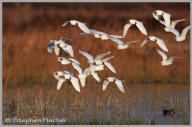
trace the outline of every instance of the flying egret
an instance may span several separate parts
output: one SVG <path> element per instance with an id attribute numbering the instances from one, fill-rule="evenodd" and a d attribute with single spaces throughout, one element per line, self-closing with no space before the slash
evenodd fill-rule
<path id="1" fill-rule="evenodd" d="M 170 14 L 165 12 L 161 10 L 155 10 L 157 11 L 153 12 L 153 16 L 156 15 L 156 19 L 159 20 L 161 15 L 162 16 L 163 16 L 165 24 L 167 25 L 165 26 L 170 26 L 170 21 L 171 23 L 170 19 L 171 15 Z"/>
<path id="2" fill-rule="evenodd" d="M 186 39 L 186 35 L 189 30 L 190 30 L 190 26 L 187 26 L 187 27 L 183 29 L 181 33 L 179 33 L 176 29 L 172 28 L 166 27 L 164 29 L 169 31 L 173 33 L 176 37 L 175 36 L 176 41 L 184 41 Z"/>
<path id="3" fill-rule="evenodd" d="M 65 52 L 69 54 L 73 57 L 74 56 L 72 46 L 65 43 L 67 40 L 72 41 L 71 39 L 66 39 L 68 38 L 61 37 L 61 39 L 57 41 L 58 40 L 50 40 L 50 43 L 48 43 L 47 48 L 48 52 L 51 53 L 52 53 L 52 49 L 54 49 L 56 55 L 58 56 L 59 54 L 60 48 L 64 50 Z"/>
<path id="4" fill-rule="evenodd" d="M 161 62 L 162 67 L 163 66 L 167 66 L 171 64 L 173 64 L 173 60 L 176 58 L 180 58 L 181 57 L 177 57 L 173 56 L 168 58 L 166 54 L 160 50 L 157 49 L 157 52 L 161 55 L 163 60 Z"/>
<path id="5" fill-rule="evenodd" d="M 56 71 L 58 72 L 54 72 L 54 77 L 58 80 L 57 85 L 57 89 L 58 91 L 61 87 L 63 83 L 66 79 L 65 79 L 63 71 Z"/>
<path id="6" fill-rule="evenodd" d="M 107 87 L 110 82 L 114 82 L 116 84 L 120 91 L 124 93 L 125 91 L 123 86 L 122 81 L 114 77 L 110 77 L 106 78 L 103 82 L 103 91 L 105 91 Z"/>
<path id="7" fill-rule="evenodd" d="M 140 41 L 139 40 L 128 42 L 125 43 L 120 40 L 116 38 L 112 38 L 110 39 L 118 44 L 118 46 L 117 46 L 119 50 L 128 49 L 126 48 L 130 47 L 130 44 L 133 43 Z"/>
<path id="8" fill-rule="evenodd" d="M 134 19 L 131 19 L 127 21 L 129 22 L 124 25 L 123 36 L 125 37 L 128 31 L 128 30 L 132 25 L 136 25 L 139 30 L 145 35 L 147 35 L 147 32 L 142 22 L 139 21 Z"/>
<path id="9" fill-rule="evenodd" d="M 175 20 L 171 22 L 170 27 L 170 28 L 175 29 L 176 24 L 185 20 L 186 19 L 177 19 L 179 20 Z M 165 26 L 165 31 L 168 32 L 170 32 L 168 28 L 167 30 L 166 28 L 170 26 Z"/>
<path id="10" fill-rule="evenodd" d="M 80 67 L 75 65 L 80 65 L 80 63 L 76 60 L 72 58 L 68 58 L 58 57 L 58 60 L 61 64 L 66 65 L 71 63 L 74 69 L 75 68 L 76 69 L 78 67 Z"/>
<path id="11" fill-rule="evenodd" d="M 144 40 L 140 46 L 141 47 L 143 47 L 147 42 L 152 41 L 156 42 L 159 46 L 160 47 L 165 51 L 168 52 L 168 49 L 165 44 L 163 40 L 154 36 L 149 36 L 148 38 Z"/>
<path id="12" fill-rule="evenodd" d="M 80 64 L 77 60 L 72 58 L 68 58 L 58 57 L 58 62 L 62 63 L 60 64 L 66 65 L 72 63 Z"/>
<path id="13" fill-rule="evenodd" d="M 89 54 L 90 53 L 84 52 L 79 50 L 79 53 L 86 57 L 88 59 L 88 63 L 90 64 L 97 65 L 105 65 L 114 73 L 116 73 L 116 70 L 114 68 L 108 61 L 109 60 L 112 58 L 113 58 L 113 56 L 102 60 L 102 58 L 106 55 L 110 53 L 111 52 L 104 53 L 96 56 L 96 58 L 95 58 Z"/>
<path id="14" fill-rule="evenodd" d="M 79 21 L 75 20 L 69 20 L 71 21 L 67 21 L 61 26 L 64 27 L 69 24 L 73 25 L 77 25 L 82 31 L 86 33 L 90 33 L 90 32 L 89 28 L 85 25 L 86 24 Z"/>
<path id="15" fill-rule="evenodd" d="M 101 82 L 100 78 L 93 68 L 87 67 L 89 68 L 87 68 L 83 71 L 79 65 L 77 64 L 73 65 L 77 67 L 74 68 L 79 72 L 78 77 L 81 83 L 82 87 L 85 87 L 86 77 L 89 75 L 93 76 L 96 80 L 96 81 Z"/>
<path id="16" fill-rule="evenodd" d="M 153 12 L 152 14 L 155 19 L 159 21 L 159 22 L 165 26 L 165 28 L 168 27 L 170 27 L 174 29 L 177 23 L 178 24 L 180 22 L 184 21 L 186 19 L 181 19 L 170 21 L 170 24 L 166 24 L 165 21 L 162 21 L 159 16 L 155 13 Z M 167 29 L 165 29 L 166 32 L 171 32 Z"/>
<path id="17" fill-rule="evenodd" d="M 72 73 L 68 71 L 56 71 L 58 72 L 54 72 L 54 76 L 58 81 L 57 85 L 57 89 L 58 91 L 61 87 L 64 81 L 69 80 L 70 80 L 72 84 L 76 91 L 80 92 L 80 87 L 78 81 L 79 80 L 75 77 L 74 77 Z"/>
<path id="18" fill-rule="evenodd" d="M 171 22 L 170 20 L 171 24 L 167 24 L 159 18 L 157 17 L 159 16 L 153 13 L 153 17 L 166 27 L 163 29 L 167 32 L 170 32 L 174 31 L 170 29 L 175 29 L 176 24 L 178 24 L 178 23 L 183 21 L 186 19 L 180 19 L 172 21 Z"/>
<path id="19" fill-rule="evenodd" d="M 103 40 L 108 40 L 112 38 L 125 38 L 123 36 L 117 35 L 112 35 L 99 31 L 92 29 L 90 29 L 90 33 L 94 35 L 95 38 L 101 38 Z M 89 33 L 81 33 L 82 35 L 87 34 Z"/>

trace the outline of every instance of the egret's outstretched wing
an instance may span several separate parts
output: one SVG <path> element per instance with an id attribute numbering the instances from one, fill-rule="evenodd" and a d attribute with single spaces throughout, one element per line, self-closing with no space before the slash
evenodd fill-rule
<path id="1" fill-rule="evenodd" d="M 77 78 L 73 77 L 71 77 L 71 80 L 72 84 L 76 91 L 80 92 L 80 88 L 79 83 Z"/>
<path id="2" fill-rule="evenodd" d="M 87 75 L 81 74 L 81 76 L 79 78 L 80 82 L 83 88 L 84 86 L 85 88 L 85 84 Z"/>
<path id="3" fill-rule="evenodd" d="M 164 12 L 163 17 L 165 21 L 165 24 L 168 26 L 170 26 L 170 14 L 166 13 L 165 14 Z"/>
<path id="4" fill-rule="evenodd" d="M 120 91 L 124 93 L 125 91 L 121 80 L 116 79 L 116 81 L 115 82 Z"/>
<path id="5" fill-rule="evenodd" d="M 166 23 L 164 21 L 160 20 L 158 21 L 165 26 L 166 26 Z"/>
<path id="6" fill-rule="evenodd" d="M 162 57 L 163 61 L 166 61 L 168 58 L 166 54 L 160 50 L 157 49 L 157 51 Z"/>
<path id="7" fill-rule="evenodd" d="M 80 81 L 82 85 L 82 87 L 85 87 L 86 79 L 87 76 L 85 76 L 81 78 Z"/>
<path id="8" fill-rule="evenodd" d="M 85 52 L 79 50 L 79 53 L 86 57 L 89 61 L 95 60 L 94 59 L 89 53 Z"/>
<path id="9" fill-rule="evenodd" d="M 110 35 L 110 37 L 115 38 L 124 38 L 124 36 L 116 35 Z"/>
<path id="10" fill-rule="evenodd" d="M 109 81 L 107 79 L 103 81 L 103 91 L 105 91 L 109 83 Z"/>
<path id="11" fill-rule="evenodd" d="M 52 50 L 55 45 L 54 43 L 50 42 L 49 44 L 48 42 L 47 49 L 49 53 L 52 53 Z"/>
<path id="12" fill-rule="evenodd" d="M 122 42 L 122 41 L 116 38 L 110 38 L 111 40 L 115 42 L 119 45 L 125 44 Z"/>
<path id="13" fill-rule="evenodd" d="M 95 60 L 100 60 L 105 56 L 111 53 L 112 52 L 106 52 L 108 53 L 104 53 L 96 56 Z"/>
<path id="14" fill-rule="evenodd" d="M 147 35 L 147 32 L 142 22 L 137 21 L 136 24 L 136 25 L 141 32 L 145 35 Z"/>
<path id="15" fill-rule="evenodd" d="M 85 32 L 79 34 L 84 35 L 90 34 L 88 33 L 83 33 Z"/>
<path id="16" fill-rule="evenodd" d="M 174 34 L 175 34 L 176 37 L 179 37 L 180 35 L 180 33 L 175 29 L 170 27 L 166 27 L 168 30 Z"/>
<path id="17" fill-rule="evenodd" d="M 65 80 L 66 79 L 59 79 L 57 85 L 57 90 L 59 90 L 60 89 L 62 85 Z"/>
<path id="18" fill-rule="evenodd" d="M 158 38 L 156 38 L 156 42 L 164 51 L 168 52 L 168 49 L 165 44 L 163 40 Z"/>
<path id="19" fill-rule="evenodd" d="M 175 20 L 171 22 L 171 28 L 175 28 L 176 24 L 180 22 L 186 20 L 184 19 L 178 19 L 180 20 Z"/>
<path id="20" fill-rule="evenodd" d="M 68 59 L 72 61 L 72 62 L 80 65 L 80 64 L 76 59 L 70 58 Z"/>
<path id="21" fill-rule="evenodd" d="M 48 52 L 51 54 L 52 53 L 52 49 L 54 48 L 51 47 L 47 47 Z"/>
<path id="22" fill-rule="evenodd" d="M 190 26 L 187 27 L 182 30 L 181 37 L 185 37 L 190 28 Z"/>
<path id="23" fill-rule="evenodd" d="M 90 33 L 90 32 L 89 28 L 85 25 L 86 24 L 78 21 L 77 22 L 78 26 L 82 31 L 86 33 Z"/>
<path id="24" fill-rule="evenodd" d="M 106 62 L 114 57 L 115 56 L 111 56 L 111 57 L 106 58 L 101 61 Z"/>
<path id="25" fill-rule="evenodd" d="M 116 72 L 115 68 L 110 64 L 112 63 L 106 62 L 103 63 L 114 73 L 116 73 Z"/>
<path id="26" fill-rule="evenodd" d="M 63 70 L 64 74 L 68 75 L 73 76 L 72 72 L 68 71 L 64 71 Z"/>
<path id="27" fill-rule="evenodd" d="M 72 63 L 72 65 L 74 68 L 75 69 L 80 73 L 78 74 L 82 74 L 83 73 L 81 68 L 78 64 L 74 63 Z"/>
<path id="28" fill-rule="evenodd" d="M 97 73 L 92 73 L 91 75 L 99 82 L 101 82 L 100 78 Z"/>
<path id="29" fill-rule="evenodd" d="M 123 36 L 125 37 L 127 33 L 129 28 L 130 28 L 132 24 L 128 23 L 124 25 Z"/>
<path id="30" fill-rule="evenodd" d="M 141 40 L 137 40 L 135 41 L 125 42 L 128 44 L 134 43 L 139 41 Z"/>
<path id="31" fill-rule="evenodd" d="M 56 55 L 58 56 L 59 54 L 60 48 L 56 46 L 54 46 L 54 50 Z"/>
<path id="32" fill-rule="evenodd" d="M 72 40 L 67 38 L 61 37 L 60 40 L 62 40 L 64 42 L 69 41 L 67 40 L 72 41 Z"/>
<path id="33" fill-rule="evenodd" d="M 91 69 L 90 68 L 86 68 L 83 73 L 85 75 L 89 75 L 91 71 Z"/>
<path id="34" fill-rule="evenodd" d="M 108 35 L 106 33 L 99 31 L 91 29 L 91 31 L 90 29 L 91 33 L 103 35 Z"/>
<path id="35" fill-rule="evenodd" d="M 66 50 L 67 54 L 68 52 L 70 56 L 73 57 L 74 57 L 74 55 L 73 50 L 71 45 L 65 44 L 68 45 L 64 48 L 63 48 L 65 52 Z"/>
<path id="36" fill-rule="evenodd" d="M 150 40 L 151 39 L 147 38 L 141 43 L 140 47 L 143 47 L 146 43 L 150 41 Z"/>

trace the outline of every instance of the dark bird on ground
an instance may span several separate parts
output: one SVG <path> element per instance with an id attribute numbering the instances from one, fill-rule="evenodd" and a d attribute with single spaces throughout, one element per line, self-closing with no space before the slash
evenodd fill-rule
<path id="1" fill-rule="evenodd" d="M 166 116 L 167 115 L 171 115 L 171 116 L 175 114 L 175 113 L 174 109 L 164 109 L 163 111 L 163 115 Z"/>

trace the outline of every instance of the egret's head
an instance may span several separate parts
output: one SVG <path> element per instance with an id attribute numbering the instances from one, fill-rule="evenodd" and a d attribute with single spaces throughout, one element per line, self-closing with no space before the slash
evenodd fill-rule
<path id="1" fill-rule="evenodd" d="M 75 20 L 71 20 L 69 21 L 71 25 L 76 25 L 77 23 L 77 21 Z"/>
<path id="2" fill-rule="evenodd" d="M 129 22 L 131 24 L 135 24 L 136 22 L 136 20 L 132 19 L 130 19 Z"/>

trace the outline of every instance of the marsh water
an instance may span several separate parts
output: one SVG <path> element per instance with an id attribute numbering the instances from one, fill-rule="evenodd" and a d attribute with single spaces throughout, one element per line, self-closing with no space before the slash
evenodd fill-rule
<path id="1" fill-rule="evenodd" d="M 165 125 L 176 124 L 189 124 L 190 116 L 189 85 L 172 84 L 164 85 L 160 84 L 146 85 L 131 84 L 131 85 L 125 87 L 126 91 L 124 94 L 118 91 L 117 87 L 115 85 L 111 85 L 105 92 L 101 91 L 101 85 L 94 89 L 95 86 L 88 86 L 82 90 L 80 94 L 75 91 L 71 89 L 73 87 L 69 85 L 64 86 L 60 91 L 56 91 L 52 86 L 47 87 L 43 89 L 35 88 L 15 88 L 11 90 L 6 88 L 4 91 L 3 104 L 3 115 L 4 119 L 10 117 L 10 101 L 14 99 L 16 107 L 15 110 L 16 113 L 14 117 L 21 118 L 43 118 L 45 117 L 51 119 L 65 119 L 70 124 L 88 124 L 93 121 L 97 124 L 102 124 L 106 122 L 113 124 L 161 124 Z M 166 116 L 163 115 L 163 109 L 170 109 L 173 108 L 175 112 L 175 114 L 171 116 L 170 115 Z M 53 124 L 66 124 L 57 122 Z"/>

